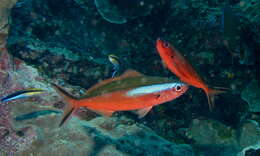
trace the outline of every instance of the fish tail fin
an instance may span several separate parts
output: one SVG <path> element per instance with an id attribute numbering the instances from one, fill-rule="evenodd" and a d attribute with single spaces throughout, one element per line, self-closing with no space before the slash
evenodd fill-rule
<path id="1" fill-rule="evenodd" d="M 208 102 L 210 111 L 212 111 L 214 106 L 215 95 L 225 93 L 226 91 L 225 90 L 215 89 L 208 88 L 206 89 L 205 90 L 207 97 Z"/>
<path id="2" fill-rule="evenodd" d="M 77 107 L 76 102 L 77 104 L 77 98 L 71 95 L 59 86 L 53 83 L 52 84 L 52 85 L 56 92 L 62 97 L 63 101 L 65 104 L 63 113 L 61 123 L 60 121 L 59 127 L 61 127 L 66 121 L 70 119 L 71 116 L 76 109 Z"/>

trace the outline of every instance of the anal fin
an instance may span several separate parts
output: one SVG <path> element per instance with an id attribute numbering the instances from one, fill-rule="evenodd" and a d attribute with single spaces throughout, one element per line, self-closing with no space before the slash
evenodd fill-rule
<path id="1" fill-rule="evenodd" d="M 149 106 L 151 107 L 146 107 L 142 109 L 137 110 L 136 113 L 138 116 L 138 118 L 143 118 L 147 113 L 148 115 L 148 113 L 152 108 L 154 106 Z"/>
<path id="2" fill-rule="evenodd" d="M 91 110 L 103 116 L 110 117 L 113 115 L 114 111 L 104 110 Z"/>

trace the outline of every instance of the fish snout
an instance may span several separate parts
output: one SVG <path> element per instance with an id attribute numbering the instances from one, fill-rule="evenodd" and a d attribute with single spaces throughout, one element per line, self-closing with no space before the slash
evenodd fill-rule
<path id="1" fill-rule="evenodd" d="M 161 37 L 158 37 L 157 40 L 158 41 L 166 42 L 165 38 Z"/>
<path id="2" fill-rule="evenodd" d="M 157 38 L 156 45 L 158 49 L 159 47 L 165 49 L 166 48 L 167 50 L 170 46 L 170 44 L 165 40 L 161 38 Z"/>
<path id="3" fill-rule="evenodd" d="M 156 41 L 157 45 L 159 43 L 161 43 L 165 41 L 160 37 L 158 37 Z"/>

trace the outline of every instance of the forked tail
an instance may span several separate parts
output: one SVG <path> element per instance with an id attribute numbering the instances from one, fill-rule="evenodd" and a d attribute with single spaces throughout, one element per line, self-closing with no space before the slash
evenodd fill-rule
<path id="1" fill-rule="evenodd" d="M 220 90 L 208 88 L 204 90 L 206 91 L 205 92 L 207 96 L 209 107 L 209 108 L 211 112 L 214 106 L 215 95 L 219 94 L 224 93 L 227 91 L 225 90 Z"/>
<path id="2" fill-rule="evenodd" d="M 62 119 L 59 125 L 60 128 L 69 118 L 73 113 L 76 109 L 76 105 L 75 105 L 78 99 L 75 97 L 66 92 L 66 91 L 59 86 L 53 83 L 52 84 L 53 88 L 55 89 L 57 93 L 61 96 L 63 101 L 65 104 L 64 110 L 63 113 Z"/>

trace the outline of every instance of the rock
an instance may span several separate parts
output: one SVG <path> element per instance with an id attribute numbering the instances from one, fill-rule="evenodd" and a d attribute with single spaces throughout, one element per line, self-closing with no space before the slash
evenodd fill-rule
<path id="1" fill-rule="evenodd" d="M 37 154 L 39 156 L 48 154 L 49 155 L 83 155 L 112 156 L 117 155 L 121 156 L 138 155 L 156 156 L 163 155 L 189 156 L 193 154 L 191 147 L 188 145 L 178 145 L 161 138 L 150 129 L 127 118 L 110 118 L 98 117 L 88 122 L 80 120 L 75 116 L 62 127 L 57 127 L 60 120 L 60 115 L 55 114 L 53 115 L 47 115 L 39 118 L 15 122 L 14 124 L 18 127 L 29 125 L 33 126 L 37 133 L 37 139 L 30 147 L 18 154 L 23 155 Z"/>
<path id="2" fill-rule="evenodd" d="M 252 80 L 252 81 L 242 92 L 242 98 L 247 102 L 249 106 L 249 110 L 252 112 L 260 112 L 260 89 L 257 81 L 256 80 Z"/>
<path id="3" fill-rule="evenodd" d="M 0 48 L 4 48 L 6 43 L 7 35 L 6 33 L 0 33 Z"/>
<path id="4" fill-rule="evenodd" d="M 259 142 L 258 144 L 254 145 L 244 148 L 241 152 L 236 155 L 238 156 L 258 156 L 259 154 L 260 146 Z"/>
<path id="5" fill-rule="evenodd" d="M 140 16 L 144 16 L 149 14 L 154 6 L 155 2 L 154 0 L 145 0 L 141 1 L 137 0 L 127 0 L 123 1 L 117 0 L 95 0 L 95 4 L 99 13 L 104 19 L 112 23 L 120 24 L 125 23 L 126 23 L 128 19 L 132 19 L 136 18 Z M 77 0 L 79 1 L 81 0 Z"/>
<path id="6" fill-rule="evenodd" d="M 232 128 L 225 125 L 220 122 L 215 120 L 203 119 L 193 119 L 193 120 L 187 133 L 187 136 L 195 141 L 195 144 L 199 151 L 202 155 L 207 155 L 216 156 L 220 155 L 231 156 L 235 156 L 239 151 L 239 147 L 236 138 L 236 133 L 235 129 Z"/>
<path id="7" fill-rule="evenodd" d="M 23 100 L 14 100 L 9 102 L 1 102 L 0 105 L 0 151 L 1 155 L 7 155 L 12 156 L 21 151 L 29 147 L 29 146 L 36 138 L 36 133 L 32 126 L 29 125 L 20 127 L 14 127 L 12 123 L 12 119 L 14 114 L 12 114 L 11 110 L 15 110 L 16 106 L 21 106 L 20 104 L 24 102 Z M 19 60 L 15 58 L 11 58 L 8 52 L 5 48 L 1 48 L 0 51 L 0 83 L 0 96 L 2 97 L 21 89 L 29 87 L 38 87 L 43 88 L 47 90 L 46 84 L 40 79 L 37 71 L 33 68 L 28 66 Z M 46 96 L 38 97 L 27 98 L 28 101 L 33 100 L 34 102 L 34 107 L 35 109 L 35 104 L 39 106 L 50 105 L 52 100 L 50 96 L 47 100 Z M 23 107 L 19 107 L 22 109 L 25 109 Z"/>
<path id="8" fill-rule="evenodd" d="M 5 155 L 12 156 L 30 147 L 30 143 L 31 145 L 36 139 L 36 133 L 34 129 L 30 126 L 26 127 L 21 128 L 23 129 L 15 130 L 8 130 L 8 134 L 3 137 L 1 137 L 0 144 L 0 151 L 1 155 Z"/>
<path id="9" fill-rule="evenodd" d="M 0 7 L 0 33 L 7 33 L 8 31 L 8 23 L 9 25 L 8 19 L 10 14 L 10 10 L 14 4 L 15 4 L 17 0 L 1 0 Z M 1 44 L 1 39 L 0 42 Z"/>
<path id="10" fill-rule="evenodd" d="M 259 147 L 260 142 L 260 131 L 258 123 L 254 121 L 250 120 L 246 121 L 237 129 L 232 128 L 225 125 L 218 121 L 206 119 L 194 119 L 191 124 L 189 129 L 187 133 L 187 136 L 195 141 L 195 146 L 199 149 L 200 153 L 207 155 L 221 155 L 236 156 L 237 154 L 242 156 L 245 151 L 250 148 L 255 147 Z"/>
<path id="11" fill-rule="evenodd" d="M 237 145 L 236 138 L 235 140 L 236 133 L 234 129 L 225 125 L 220 122 L 215 120 L 201 119 L 193 119 L 193 120 L 190 126 L 188 134 L 189 137 L 195 140 L 196 144 L 201 145 L 226 145 L 228 146 Z"/>
<path id="12" fill-rule="evenodd" d="M 260 154 L 260 149 L 250 149 L 246 151 L 245 156 L 259 156 Z"/>
<path id="13" fill-rule="evenodd" d="M 241 147 L 243 148 L 257 144 L 260 144 L 260 130 L 259 123 L 256 123 L 258 122 L 251 120 L 246 121 L 248 122 L 243 123 L 240 129 L 240 137 L 239 142 Z"/>

